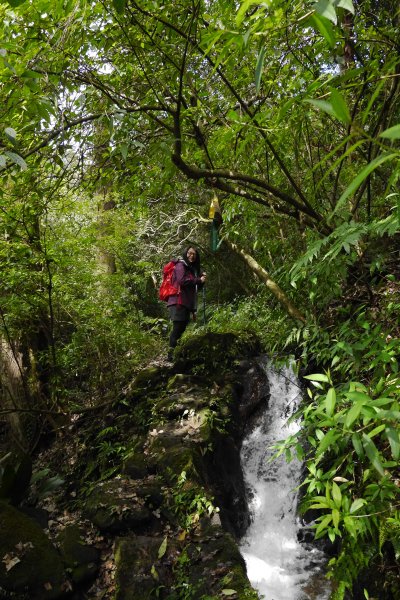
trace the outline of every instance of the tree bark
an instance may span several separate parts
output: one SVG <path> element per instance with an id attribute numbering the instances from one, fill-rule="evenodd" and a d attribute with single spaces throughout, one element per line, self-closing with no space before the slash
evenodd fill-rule
<path id="1" fill-rule="evenodd" d="M 259 279 L 265 283 L 267 287 L 285 309 L 291 317 L 298 321 L 305 323 L 306 319 L 303 315 L 293 304 L 276 282 L 273 281 L 267 271 L 251 256 L 228 240 L 224 242 L 237 254 L 242 257 L 242 258 Z"/>

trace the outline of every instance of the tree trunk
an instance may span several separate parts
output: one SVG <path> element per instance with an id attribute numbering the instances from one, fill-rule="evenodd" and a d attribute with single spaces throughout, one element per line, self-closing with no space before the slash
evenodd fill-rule
<path id="1" fill-rule="evenodd" d="M 267 287 L 282 305 L 291 317 L 304 323 L 307 321 L 302 314 L 292 303 L 283 291 L 270 277 L 267 271 L 260 265 L 257 262 L 254 258 L 228 240 L 224 241 L 234 252 L 242 257 L 242 258 L 259 279 L 265 283 Z"/>

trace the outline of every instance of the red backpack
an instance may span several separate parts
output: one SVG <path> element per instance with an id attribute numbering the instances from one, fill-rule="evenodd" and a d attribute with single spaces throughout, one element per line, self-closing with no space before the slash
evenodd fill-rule
<path id="1" fill-rule="evenodd" d="M 159 299 L 163 301 L 167 301 L 170 296 L 179 294 L 179 288 L 174 287 L 171 282 L 175 266 L 179 261 L 179 259 L 173 259 L 166 264 L 163 268 L 163 277 L 161 285 L 159 289 Z"/>

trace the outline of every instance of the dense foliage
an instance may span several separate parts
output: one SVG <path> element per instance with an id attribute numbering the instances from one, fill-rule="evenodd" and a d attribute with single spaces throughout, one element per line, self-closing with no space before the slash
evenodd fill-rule
<path id="1" fill-rule="evenodd" d="M 299 438 L 284 441 L 280 451 L 296 451 L 307 460 L 304 506 L 318 511 L 316 535 L 341 540 L 338 557 L 332 561 L 332 576 L 337 582 L 335 599 L 343 598 L 365 566 L 376 567 L 377 577 L 365 583 L 365 595 L 376 595 L 377 581 L 384 582 L 385 593 L 399 593 L 399 573 L 384 552 L 398 560 L 400 550 L 398 490 L 399 476 L 399 268 L 400 203 L 398 194 L 400 121 L 399 108 L 400 45 L 398 3 L 391 0 L 256 1 L 94 0 L 7 0 L 0 3 L 1 30 L 0 55 L 0 274 L 1 413 L 18 446 L 32 450 L 43 432 L 58 428 L 60 416 L 112 401 L 142 365 L 165 351 L 166 315 L 156 296 L 161 265 L 189 242 L 198 245 L 209 275 L 206 299 L 200 307 L 198 324 L 216 331 L 256 329 L 268 351 L 279 356 L 293 353 L 312 384 L 302 412 L 304 427 Z M 210 251 L 208 209 L 212 195 L 218 194 L 224 218 L 217 252 Z M 275 293 L 278 283 L 307 321 L 299 326 L 287 314 L 287 301 Z M 253 256 L 255 267 L 243 262 L 231 243 Z"/>

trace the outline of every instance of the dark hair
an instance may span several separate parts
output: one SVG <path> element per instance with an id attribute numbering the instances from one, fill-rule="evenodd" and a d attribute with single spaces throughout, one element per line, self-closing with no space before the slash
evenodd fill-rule
<path id="1" fill-rule="evenodd" d="M 186 248 L 182 254 L 182 257 L 185 262 L 192 271 L 198 276 L 201 274 L 200 257 L 198 250 L 193 246 L 191 245 Z M 191 263 L 188 259 L 187 254 L 190 248 L 196 251 L 196 259 L 195 261 Z"/>

